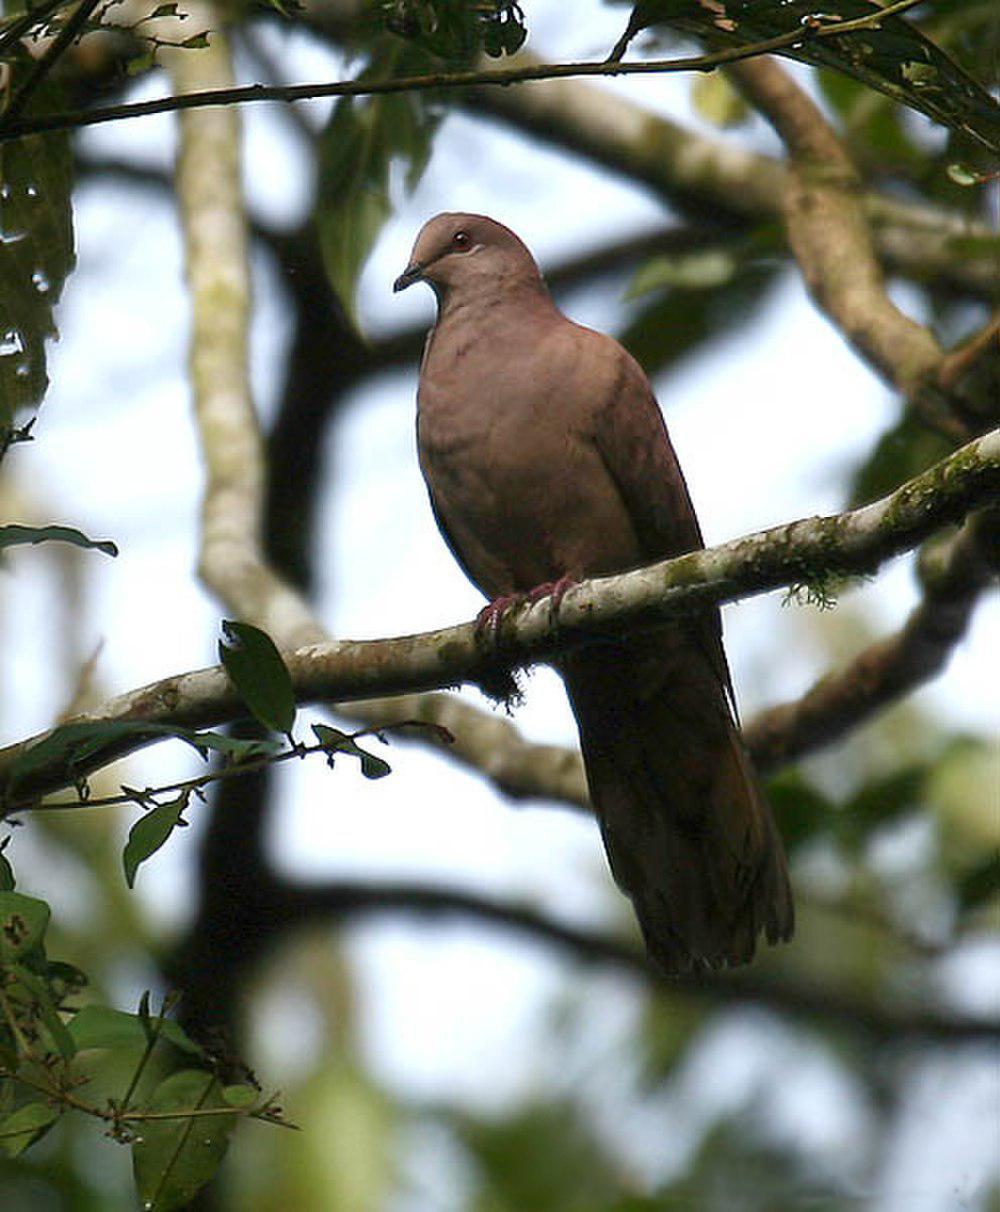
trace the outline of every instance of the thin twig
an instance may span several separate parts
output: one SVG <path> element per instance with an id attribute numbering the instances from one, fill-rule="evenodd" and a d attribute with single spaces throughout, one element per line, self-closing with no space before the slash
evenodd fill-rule
<path id="1" fill-rule="evenodd" d="M 901 0 L 898 4 L 852 21 L 810 25 L 752 44 L 681 59 L 652 60 L 636 63 L 594 61 L 532 65 L 524 68 L 475 70 L 433 73 L 377 81 L 353 80 L 297 85 L 254 85 L 214 89 L 156 99 L 34 117 L 0 125 L 0 143 L 32 134 L 76 128 L 147 115 L 215 106 L 265 101 L 291 102 L 337 96 L 361 96 L 491 85 L 505 86 L 530 81 L 589 76 L 607 77 L 712 70 L 718 66 L 756 57 L 813 40 L 876 27 L 886 14 L 912 7 L 920 0 Z"/>

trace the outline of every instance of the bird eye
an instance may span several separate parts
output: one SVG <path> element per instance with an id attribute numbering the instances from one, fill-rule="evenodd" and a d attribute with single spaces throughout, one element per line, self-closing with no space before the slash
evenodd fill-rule
<path id="1" fill-rule="evenodd" d="M 452 242 L 452 248 L 463 251 L 469 248 L 471 241 L 468 233 L 464 231 L 457 231 L 453 237 Z"/>

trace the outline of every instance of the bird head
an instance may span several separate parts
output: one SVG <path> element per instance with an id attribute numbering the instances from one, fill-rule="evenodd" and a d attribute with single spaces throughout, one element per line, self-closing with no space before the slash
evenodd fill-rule
<path id="1" fill-rule="evenodd" d="M 427 282 L 434 290 L 440 303 L 463 296 L 489 295 L 513 282 L 527 281 L 544 289 L 539 271 L 531 254 L 519 238 L 505 226 L 485 216 L 460 213 L 442 213 L 428 221 L 418 235 L 408 266 L 394 283 L 393 290 L 398 292 L 419 281 Z"/>

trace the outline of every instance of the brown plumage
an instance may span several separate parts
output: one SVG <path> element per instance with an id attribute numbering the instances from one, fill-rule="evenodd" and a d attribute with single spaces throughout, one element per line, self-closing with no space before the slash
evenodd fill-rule
<path id="1" fill-rule="evenodd" d="M 440 530 L 468 576 L 492 600 L 568 576 L 578 579 L 620 571 L 704 546 L 695 513 L 650 385 L 639 365 L 614 339 L 572 323 L 555 308 L 531 254 L 513 232 L 483 215 L 441 214 L 424 225 L 396 290 L 424 280 L 435 289 L 439 316 L 425 346 L 418 393 L 418 442 L 420 462 Z M 651 955 L 668 972 L 748 962 L 761 932 L 772 943 L 791 937 L 793 910 L 782 847 L 734 723 L 719 612 L 714 607 L 623 642 L 593 644 L 558 661 L 578 725 L 589 786 L 615 879 L 632 900 Z"/>

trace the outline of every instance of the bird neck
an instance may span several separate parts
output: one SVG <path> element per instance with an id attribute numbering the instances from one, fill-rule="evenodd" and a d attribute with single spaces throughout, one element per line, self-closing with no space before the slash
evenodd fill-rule
<path id="1" fill-rule="evenodd" d="M 437 324 L 494 317 L 514 308 L 520 315 L 526 310 L 532 313 L 541 314 L 557 310 L 542 277 L 525 278 L 523 274 L 510 279 L 499 277 L 486 282 L 477 282 L 472 289 L 438 283 L 433 284 L 438 306 Z"/>

